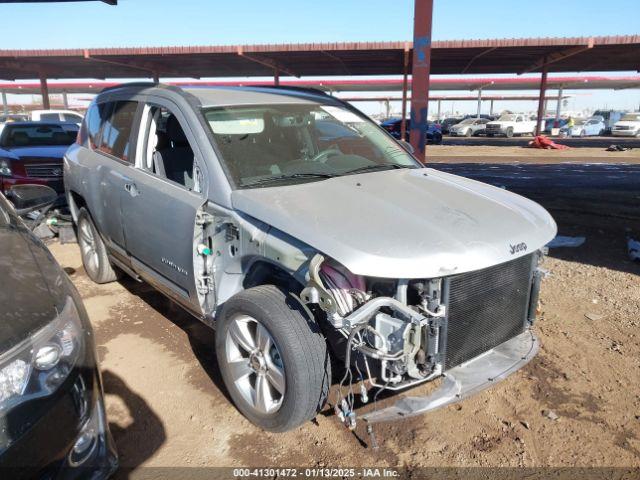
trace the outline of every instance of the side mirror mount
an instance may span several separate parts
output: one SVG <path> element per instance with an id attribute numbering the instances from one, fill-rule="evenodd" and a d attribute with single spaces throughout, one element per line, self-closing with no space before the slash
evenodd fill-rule
<path id="1" fill-rule="evenodd" d="M 414 154 L 415 151 L 412 145 L 408 142 L 404 140 L 398 140 L 399 142 L 403 147 L 406 150 L 411 154 Z"/>
<path id="2" fill-rule="evenodd" d="M 33 211 L 43 209 L 51 206 L 58 199 L 58 194 L 50 187 L 43 185 L 15 185 L 8 190 L 6 197 L 11 201 L 15 208 L 18 215 L 22 216 Z"/>

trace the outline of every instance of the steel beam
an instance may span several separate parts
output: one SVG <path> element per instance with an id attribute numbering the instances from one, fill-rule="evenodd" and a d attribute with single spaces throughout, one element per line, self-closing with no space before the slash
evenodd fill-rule
<path id="1" fill-rule="evenodd" d="M 548 66 L 546 63 L 542 71 L 538 104 L 538 113 L 536 123 L 536 135 L 541 135 L 543 127 L 542 124 L 544 113 L 544 109 L 547 84 Z"/>
<path id="2" fill-rule="evenodd" d="M 46 76 L 42 75 L 40 75 L 40 88 L 41 92 L 43 109 L 47 110 L 50 109 L 50 100 L 49 96 L 47 80 Z"/>
<path id="3" fill-rule="evenodd" d="M 64 109 L 69 109 L 68 97 L 68 93 L 65 91 L 63 92 L 62 93 L 62 97 Z"/>
<path id="4" fill-rule="evenodd" d="M 481 113 L 482 97 L 482 88 L 478 89 L 477 110 L 477 118 L 480 118 Z"/>
<path id="5" fill-rule="evenodd" d="M 1 93 L 2 98 L 3 112 L 4 114 L 8 114 L 9 112 L 9 108 L 8 104 L 6 91 L 3 90 Z"/>
<path id="6" fill-rule="evenodd" d="M 401 138 L 403 141 L 406 140 L 406 127 L 407 105 L 408 80 L 409 60 L 410 49 L 409 45 L 406 41 L 405 43 L 403 61 L 403 73 L 402 96 L 401 133 Z"/>
<path id="7" fill-rule="evenodd" d="M 519 75 L 536 71 L 543 68 L 565 59 L 593 48 L 594 44 L 594 39 L 590 38 L 587 44 L 567 49 L 562 50 L 546 55 L 526 69 L 519 72 Z"/>
<path id="8" fill-rule="evenodd" d="M 248 53 L 244 52 L 242 46 L 238 46 L 237 51 L 238 56 L 259 64 L 275 69 L 288 75 L 293 77 L 300 78 L 300 75 L 296 73 L 284 66 L 280 63 L 274 60 L 252 53 Z"/>
<path id="9" fill-rule="evenodd" d="M 562 103 L 563 97 L 563 86 L 561 85 L 558 90 L 555 119 L 554 126 L 555 126 L 559 125 L 559 121 L 561 114 Z"/>
<path id="10" fill-rule="evenodd" d="M 428 105 L 431 59 L 433 0 L 414 0 L 415 4 L 414 13 L 414 24 L 412 78 L 411 118 L 410 133 L 410 139 L 416 156 L 421 162 L 425 162 L 425 154 L 426 136 L 428 128 Z"/>

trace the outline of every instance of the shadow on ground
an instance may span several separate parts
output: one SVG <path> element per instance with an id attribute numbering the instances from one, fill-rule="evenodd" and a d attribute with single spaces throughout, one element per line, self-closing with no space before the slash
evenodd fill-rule
<path id="1" fill-rule="evenodd" d="M 133 420 L 128 426 L 122 427 L 116 423 L 110 422 L 109 426 L 114 439 L 119 456 L 120 467 L 113 479 L 127 479 L 132 469 L 137 467 L 150 458 L 166 441 L 166 432 L 162 421 L 141 396 L 130 389 L 124 380 L 110 370 L 102 371 L 105 394 L 112 395 L 119 397 L 127 409 L 130 416 Z"/>

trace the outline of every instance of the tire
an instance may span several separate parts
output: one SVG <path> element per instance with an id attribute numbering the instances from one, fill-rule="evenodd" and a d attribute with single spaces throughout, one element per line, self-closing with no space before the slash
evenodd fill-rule
<path id="1" fill-rule="evenodd" d="M 601 129 L 599 133 L 598 132 L 598 136 L 604 136 L 605 132 L 605 129 Z"/>
<path id="2" fill-rule="evenodd" d="M 281 432 L 291 430 L 314 418 L 324 405 L 331 382 L 331 367 L 326 341 L 313 317 L 296 297 L 271 285 L 266 285 L 247 289 L 230 298 L 224 305 L 216 327 L 216 353 L 223 380 L 236 407 L 249 421 L 268 431 Z"/>
<path id="3" fill-rule="evenodd" d="M 468 138 L 473 136 L 473 133 L 471 129 L 470 128 L 465 131 L 465 137 L 467 137 Z"/>
<path id="4" fill-rule="evenodd" d="M 514 133 L 512 127 L 508 127 L 506 131 L 506 137 L 508 138 L 512 138 Z"/>
<path id="5" fill-rule="evenodd" d="M 578 135 L 582 138 L 586 137 L 586 132 L 584 129 L 580 131 L 580 135 Z"/>
<path id="6" fill-rule="evenodd" d="M 96 283 L 101 284 L 112 282 L 118 279 L 118 273 L 110 263 L 104 243 L 90 216 L 89 212 L 84 207 L 79 210 L 77 225 L 78 241 L 80 248 L 83 265 L 86 272 L 90 279 Z"/>

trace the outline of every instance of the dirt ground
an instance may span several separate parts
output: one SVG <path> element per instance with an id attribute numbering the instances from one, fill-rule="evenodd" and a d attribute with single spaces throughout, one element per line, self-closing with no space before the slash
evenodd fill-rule
<path id="1" fill-rule="evenodd" d="M 560 234 L 587 236 L 582 247 L 553 249 L 544 264 L 549 273 L 541 293 L 541 314 L 534 328 L 541 341 L 541 352 L 528 366 L 493 388 L 455 405 L 404 421 L 377 425 L 375 430 L 380 450 L 368 449 L 369 440 L 361 421 L 355 435 L 342 427 L 329 408 L 296 431 L 282 434 L 265 433 L 252 425 L 238 413 L 228 399 L 216 366 L 213 332 L 146 285 L 127 280 L 103 286 L 92 284 L 83 270 L 77 245 L 50 244 L 51 252 L 66 269 L 82 295 L 95 330 L 105 387 L 108 416 L 123 468 L 119 477 L 142 475 L 145 469 L 129 470 L 140 466 L 381 467 L 512 466 L 516 467 L 577 466 L 640 467 L 640 264 L 628 260 L 624 236 L 632 219 L 557 212 Z M 413 395 L 431 388 L 428 384 L 412 390 Z"/>

